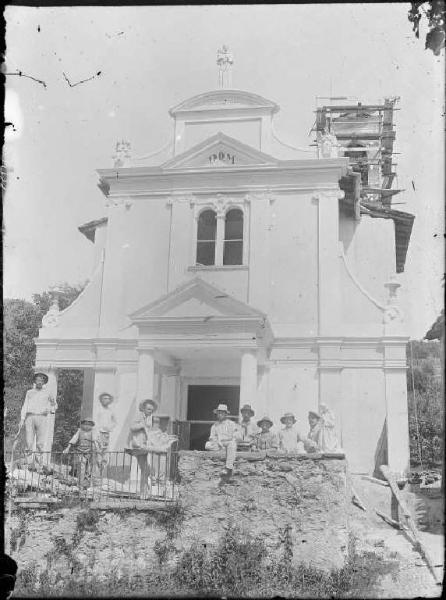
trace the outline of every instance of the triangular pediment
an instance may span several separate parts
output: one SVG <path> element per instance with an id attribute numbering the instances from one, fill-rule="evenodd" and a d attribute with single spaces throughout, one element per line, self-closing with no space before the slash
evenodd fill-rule
<path id="1" fill-rule="evenodd" d="M 187 99 L 171 109 L 169 112 L 171 116 L 178 116 L 183 113 L 218 110 L 263 109 L 269 112 L 274 113 L 279 110 L 279 106 L 275 103 L 257 94 L 245 91 L 239 90 L 219 89 L 197 95 Z"/>
<path id="2" fill-rule="evenodd" d="M 197 277 L 178 287 L 173 291 L 130 315 L 131 322 L 138 324 L 160 320 L 182 321 L 187 320 L 208 320 L 212 319 L 223 320 L 255 320 L 260 321 L 266 317 L 263 313 L 232 297 L 223 291 Z"/>
<path id="3" fill-rule="evenodd" d="M 164 163 L 161 167 L 164 171 L 166 169 L 203 168 L 219 168 L 256 165 L 274 165 L 278 163 L 277 159 L 220 132 L 215 135 L 194 146 L 183 153 Z"/>

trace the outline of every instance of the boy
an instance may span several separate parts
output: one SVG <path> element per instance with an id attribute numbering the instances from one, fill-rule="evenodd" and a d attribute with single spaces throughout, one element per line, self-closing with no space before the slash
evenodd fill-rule
<path id="1" fill-rule="evenodd" d="M 97 413 L 97 424 L 99 449 L 101 456 L 100 461 L 102 465 L 106 465 L 108 461 L 108 457 L 106 454 L 109 450 L 111 432 L 117 424 L 117 421 L 115 415 L 110 406 L 113 401 L 113 396 L 106 392 L 104 392 L 99 395 L 100 406 Z"/>
<path id="2" fill-rule="evenodd" d="M 261 430 L 256 436 L 254 444 L 257 450 L 278 449 L 279 443 L 276 434 L 270 431 L 271 427 L 273 426 L 273 422 L 268 416 L 264 416 L 256 423 Z"/>
<path id="3" fill-rule="evenodd" d="M 226 452 L 226 459 L 225 470 L 220 474 L 227 479 L 232 475 L 237 446 L 237 440 L 240 439 L 240 432 L 237 424 L 232 421 L 228 418 L 229 412 L 226 404 L 219 404 L 217 408 L 213 411 L 217 418 L 217 422 L 212 425 L 209 439 L 205 445 L 205 449 L 209 451 L 218 451 L 224 449 Z"/>
<path id="4" fill-rule="evenodd" d="M 239 422 L 239 426 L 241 434 L 241 440 L 239 440 L 237 445 L 237 449 L 242 450 L 248 449 L 249 450 L 252 445 L 259 430 L 255 423 L 251 420 L 255 413 L 249 404 L 245 404 L 240 410 L 241 414 L 241 418 Z"/>
<path id="5" fill-rule="evenodd" d="M 301 436 L 294 426 L 296 422 L 296 419 L 293 413 L 287 412 L 282 416 L 280 420 L 284 427 L 279 433 L 279 449 L 286 453 L 305 453 L 304 446 Z"/>
<path id="6" fill-rule="evenodd" d="M 96 435 L 94 431 L 94 421 L 88 418 L 83 418 L 80 423 L 80 427 L 70 440 L 67 447 L 63 452 L 65 454 L 74 449 L 76 453 L 74 464 L 79 475 L 80 486 L 84 487 L 88 487 L 88 480 L 91 480 L 93 464 L 96 459 L 99 447 Z"/>

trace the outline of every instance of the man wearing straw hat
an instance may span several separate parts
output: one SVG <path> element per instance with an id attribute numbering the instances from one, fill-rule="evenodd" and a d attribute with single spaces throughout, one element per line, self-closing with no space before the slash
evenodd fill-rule
<path id="1" fill-rule="evenodd" d="M 239 426 L 241 434 L 241 438 L 237 445 L 239 450 L 243 449 L 250 448 L 255 439 L 255 437 L 260 430 L 252 419 L 255 413 L 251 406 L 248 404 L 246 404 L 240 408 L 241 417 L 239 421 Z"/>
<path id="2" fill-rule="evenodd" d="M 213 411 L 217 417 L 217 421 L 212 425 L 209 439 L 205 445 L 205 449 L 209 451 L 219 451 L 225 448 L 226 454 L 226 461 L 225 470 L 221 476 L 229 477 L 232 475 L 237 446 L 237 441 L 240 437 L 239 426 L 228 418 L 229 412 L 226 404 L 219 404 L 217 408 Z"/>
<path id="3" fill-rule="evenodd" d="M 55 413 L 57 406 L 56 400 L 52 392 L 45 387 L 48 382 L 48 376 L 44 373 L 35 373 L 33 379 L 34 383 L 34 387 L 27 391 L 21 413 L 21 418 L 17 438 L 23 426 L 25 426 L 26 444 L 27 453 L 33 452 L 35 439 L 37 452 L 43 452 L 47 433 L 47 416 L 52 413 Z"/>

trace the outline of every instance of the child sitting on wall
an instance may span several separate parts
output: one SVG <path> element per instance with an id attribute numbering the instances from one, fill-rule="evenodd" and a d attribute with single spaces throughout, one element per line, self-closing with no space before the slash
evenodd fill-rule
<path id="1" fill-rule="evenodd" d="M 272 420 L 268 416 L 264 416 L 256 423 L 261 430 L 256 436 L 254 442 L 254 448 L 258 450 L 278 449 L 279 443 L 276 433 L 269 431 L 273 425 Z"/>
<path id="2" fill-rule="evenodd" d="M 91 479 L 93 467 L 97 459 L 99 449 L 99 445 L 94 427 L 95 425 L 94 421 L 88 418 L 83 418 L 80 423 L 80 427 L 70 440 L 66 449 L 62 452 L 66 454 L 73 450 L 75 451 L 74 464 L 75 469 L 79 477 L 80 486 L 86 487 Z"/>
<path id="3" fill-rule="evenodd" d="M 295 427 L 296 419 L 293 413 L 288 412 L 283 415 L 280 420 L 284 427 L 279 433 L 279 449 L 286 453 L 296 453 L 300 454 L 305 453 L 304 444 L 301 436 Z"/>

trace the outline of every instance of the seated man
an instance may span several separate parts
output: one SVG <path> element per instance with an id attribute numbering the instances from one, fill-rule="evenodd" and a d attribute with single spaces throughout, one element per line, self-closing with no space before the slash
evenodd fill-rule
<path id="1" fill-rule="evenodd" d="M 305 450 L 310 453 L 315 452 L 321 452 L 321 439 L 322 427 L 321 416 L 313 410 L 308 413 L 308 418 L 310 429 L 307 437 L 304 442 Z"/>
<path id="2" fill-rule="evenodd" d="M 241 414 L 241 418 L 239 422 L 239 425 L 241 437 L 237 444 L 237 450 L 249 450 L 253 444 L 256 436 L 259 431 L 259 429 L 255 423 L 252 419 L 255 413 L 251 406 L 246 404 L 240 410 Z"/>
<path id="3" fill-rule="evenodd" d="M 279 443 L 276 433 L 269 431 L 273 425 L 272 420 L 268 416 L 264 416 L 256 423 L 261 430 L 256 436 L 255 440 L 254 445 L 257 450 L 278 449 Z"/>
<path id="4" fill-rule="evenodd" d="M 237 424 L 232 421 L 228 418 L 229 412 L 226 404 L 219 404 L 217 408 L 213 411 L 217 417 L 217 421 L 213 424 L 211 428 L 209 440 L 205 445 L 205 450 L 212 451 L 226 450 L 226 466 L 225 470 L 222 474 L 226 479 L 232 475 L 237 446 L 237 442 L 240 438 L 240 432 Z"/>

